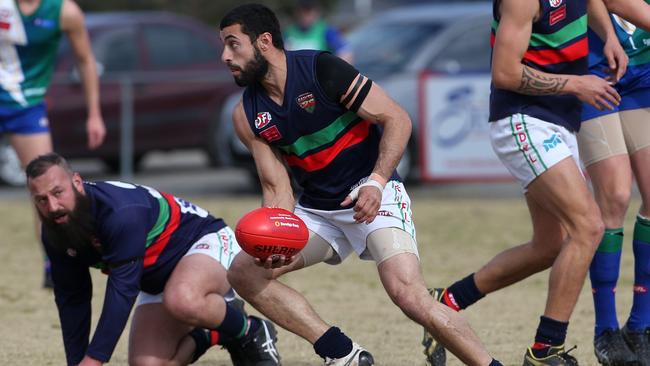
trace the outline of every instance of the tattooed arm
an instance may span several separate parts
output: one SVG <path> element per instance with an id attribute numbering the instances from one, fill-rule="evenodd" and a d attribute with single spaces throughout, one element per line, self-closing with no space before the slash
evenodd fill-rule
<path id="1" fill-rule="evenodd" d="M 594 105 L 597 109 L 611 108 L 611 104 L 618 104 L 620 97 L 614 88 L 604 79 L 591 75 L 578 75 L 552 74 L 537 70 L 522 63 L 532 32 L 532 25 L 540 10 L 538 0 L 501 0 L 499 9 L 501 17 L 495 41 L 492 59 L 492 82 L 496 88 L 510 90 L 522 94 L 543 96 L 548 95 L 573 94 L 584 102 Z"/>

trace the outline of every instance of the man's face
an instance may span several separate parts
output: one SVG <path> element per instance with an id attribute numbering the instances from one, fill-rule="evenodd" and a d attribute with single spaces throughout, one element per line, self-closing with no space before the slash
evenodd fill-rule
<path id="1" fill-rule="evenodd" d="M 247 86 L 252 84 L 257 81 L 261 81 L 268 71 L 268 62 L 263 56 L 255 43 L 251 43 L 249 36 L 243 33 L 239 24 L 234 24 L 223 29 L 220 33 L 220 37 L 224 44 L 224 49 L 222 55 L 222 61 L 229 67 L 237 85 L 240 86 Z"/>
<path id="2" fill-rule="evenodd" d="M 42 219 L 55 224 L 63 224 L 69 222 L 71 212 L 75 210 L 76 198 L 75 193 L 77 190 L 74 185 L 81 185 L 81 178 L 76 174 L 71 174 L 56 164 L 48 169 L 45 173 L 38 177 L 29 179 L 29 190 L 34 203 L 38 212 Z"/>

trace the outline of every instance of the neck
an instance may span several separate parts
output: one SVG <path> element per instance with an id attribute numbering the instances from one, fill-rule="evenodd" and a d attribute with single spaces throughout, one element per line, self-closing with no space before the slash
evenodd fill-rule
<path id="1" fill-rule="evenodd" d="M 277 54 L 271 55 L 267 59 L 269 63 L 269 68 L 265 77 L 260 82 L 272 99 L 280 103 L 283 100 L 287 75 L 287 68 L 286 55 L 284 51 L 277 51 Z"/>

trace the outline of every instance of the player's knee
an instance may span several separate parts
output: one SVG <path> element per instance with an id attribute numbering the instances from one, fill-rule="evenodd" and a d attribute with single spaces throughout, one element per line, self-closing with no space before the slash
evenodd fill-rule
<path id="1" fill-rule="evenodd" d="M 611 212 L 606 214 L 613 215 L 620 217 L 624 217 L 630 202 L 631 192 L 628 185 L 628 187 L 615 187 L 608 191 L 606 197 L 608 204 L 603 206 L 607 207 Z"/>
<path id="2" fill-rule="evenodd" d="M 586 245 L 590 251 L 595 252 L 602 238 L 605 228 L 603 221 L 600 214 L 598 207 L 594 204 L 593 210 L 589 210 L 575 220 L 575 224 L 574 233 L 570 233 L 571 238 L 578 239 L 573 241 L 573 242 L 580 245 Z"/>
<path id="3" fill-rule="evenodd" d="M 412 314 L 418 311 L 418 308 L 420 308 L 416 291 L 413 291 L 409 286 L 403 285 L 405 286 L 395 286 L 386 290 L 392 301 L 408 316 L 411 317 Z"/>
<path id="4" fill-rule="evenodd" d="M 165 290 L 163 297 L 163 303 L 165 307 L 175 318 L 194 325 L 199 317 L 198 312 L 201 306 L 202 300 L 200 296 L 189 286 L 177 286 L 174 288 Z"/>
<path id="5" fill-rule="evenodd" d="M 165 366 L 170 365 L 170 361 L 161 359 L 160 358 L 148 355 L 129 355 L 129 366 Z"/>

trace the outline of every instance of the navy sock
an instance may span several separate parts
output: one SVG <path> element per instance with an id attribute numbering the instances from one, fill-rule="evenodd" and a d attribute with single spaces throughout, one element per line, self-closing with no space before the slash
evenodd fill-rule
<path id="1" fill-rule="evenodd" d="M 638 216 L 634 227 L 633 248 L 635 262 L 635 270 L 633 304 L 631 312 L 627 324 L 630 330 L 640 331 L 650 327 L 650 287 L 650 220 Z"/>
<path id="2" fill-rule="evenodd" d="M 247 334 L 249 326 L 248 317 L 238 309 L 232 306 L 227 302 L 225 302 L 226 306 L 226 310 L 224 318 L 220 325 L 216 329 L 220 335 L 220 344 L 226 343 L 231 340 L 240 338 Z"/>
<path id="3" fill-rule="evenodd" d="M 474 272 L 466 277 L 454 283 L 446 289 L 447 297 L 444 302 L 448 300 L 454 305 L 451 306 L 453 309 L 455 304 L 460 309 L 464 309 L 473 304 L 485 296 L 485 295 L 480 292 L 475 283 L 474 278 Z"/>
<path id="4" fill-rule="evenodd" d="M 565 340 L 569 322 L 563 322 L 552 319 L 545 316 L 541 316 L 540 321 L 535 338 L 535 342 L 553 346 L 558 346 L 563 345 Z"/>
<path id="5" fill-rule="evenodd" d="M 590 276 L 595 312 L 595 335 L 597 336 L 603 333 L 607 329 L 618 329 L 619 326 L 616 315 L 616 311 L 615 294 L 617 281 L 619 276 L 620 262 L 623 240 L 623 228 L 606 229 L 603 237 L 590 266 Z"/>
<path id="6" fill-rule="evenodd" d="M 325 359 L 325 357 L 334 359 L 341 358 L 349 354 L 353 348 L 352 340 L 343 333 L 341 331 L 338 327 L 330 327 L 313 345 L 315 351 L 321 358 Z"/>
<path id="7" fill-rule="evenodd" d="M 503 366 L 502 363 L 501 363 L 495 359 L 492 359 L 491 363 L 487 366 Z"/>

